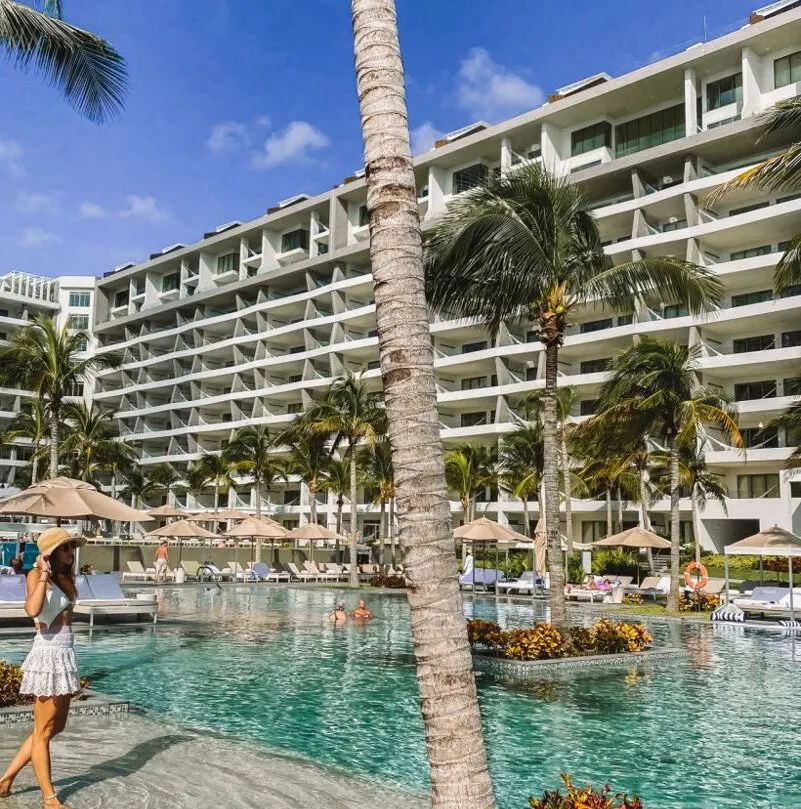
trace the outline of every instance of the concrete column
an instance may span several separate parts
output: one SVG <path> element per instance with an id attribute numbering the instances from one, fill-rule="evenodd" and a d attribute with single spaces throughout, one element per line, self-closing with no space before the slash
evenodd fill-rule
<path id="1" fill-rule="evenodd" d="M 557 174 L 561 173 L 561 158 L 559 150 L 560 130 L 551 123 L 544 122 L 542 126 L 541 137 L 541 149 L 543 164 L 544 168 Z"/>
<path id="2" fill-rule="evenodd" d="M 684 75 L 685 119 L 687 136 L 691 136 L 697 132 L 701 122 L 698 119 L 697 103 L 698 97 L 698 83 L 695 70 L 691 68 L 686 68 Z"/>
<path id="3" fill-rule="evenodd" d="M 638 170 L 634 169 L 631 173 L 632 186 L 634 198 L 640 198 L 646 195 L 645 186 Z"/>
<path id="4" fill-rule="evenodd" d="M 747 47 L 742 49 L 742 82 L 743 90 L 742 117 L 746 118 L 759 113 L 761 106 L 761 90 L 759 78 L 761 74 L 762 59 L 753 51 Z"/>
<path id="5" fill-rule="evenodd" d="M 428 182 L 429 190 L 429 204 L 425 219 L 432 218 L 443 211 L 445 207 L 445 202 L 444 197 L 446 196 L 447 170 L 431 165 L 429 168 L 429 178 Z"/>
<path id="6" fill-rule="evenodd" d="M 512 164 L 512 155 L 511 140 L 508 136 L 501 139 L 501 153 L 500 164 L 502 176 L 505 176 L 511 168 Z"/>

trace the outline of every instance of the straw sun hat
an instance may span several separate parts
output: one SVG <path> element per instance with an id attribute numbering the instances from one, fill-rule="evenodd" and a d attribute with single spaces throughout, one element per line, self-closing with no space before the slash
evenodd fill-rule
<path id="1" fill-rule="evenodd" d="M 37 544 L 39 551 L 42 556 L 49 556 L 59 547 L 67 543 L 73 543 L 77 548 L 86 544 L 86 539 L 81 537 L 72 537 L 65 529 L 58 527 L 54 527 L 45 530 L 38 537 Z"/>

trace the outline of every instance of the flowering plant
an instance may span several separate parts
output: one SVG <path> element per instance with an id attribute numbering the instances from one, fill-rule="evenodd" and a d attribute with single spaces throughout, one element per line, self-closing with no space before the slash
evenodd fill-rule
<path id="1" fill-rule="evenodd" d="M 564 795 L 561 790 L 547 792 L 539 799 L 529 798 L 530 809 L 643 809 L 643 804 L 637 796 L 629 797 L 622 793 L 613 793 L 609 785 L 604 786 L 601 790 L 595 790 L 591 784 L 582 788 L 578 788 L 573 785 L 570 776 L 563 774 L 562 779 L 567 791 Z"/>
<path id="2" fill-rule="evenodd" d="M 626 593 L 623 597 L 623 604 L 631 604 L 638 605 L 643 603 L 643 596 L 639 593 Z"/>
<path id="3" fill-rule="evenodd" d="M 679 602 L 679 610 L 684 612 L 697 611 L 712 611 L 720 606 L 720 596 L 715 594 L 708 594 L 698 591 L 694 591 L 690 594 L 681 594 Z"/>

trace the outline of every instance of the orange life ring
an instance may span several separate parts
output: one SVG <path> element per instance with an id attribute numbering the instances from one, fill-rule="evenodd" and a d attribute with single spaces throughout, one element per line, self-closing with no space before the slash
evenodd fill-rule
<path id="1" fill-rule="evenodd" d="M 684 579 L 687 586 L 694 590 L 699 590 L 704 588 L 709 582 L 708 571 L 702 563 L 690 562 L 686 567 L 684 571 Z M 700 574 L 697 578 L 693 575 L 696 571 Z"/>

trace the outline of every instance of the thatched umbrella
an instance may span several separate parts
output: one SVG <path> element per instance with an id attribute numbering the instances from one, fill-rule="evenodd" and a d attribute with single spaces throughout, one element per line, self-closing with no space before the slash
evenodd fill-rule
<path id="1" fill-rule="evenodd" d="M 640 526 L 637 526 L 594 542 L 593 547 L 620 547 L 642 549 L 652 549 L 663 550 L 670 549 L 671 542 Z"/>

